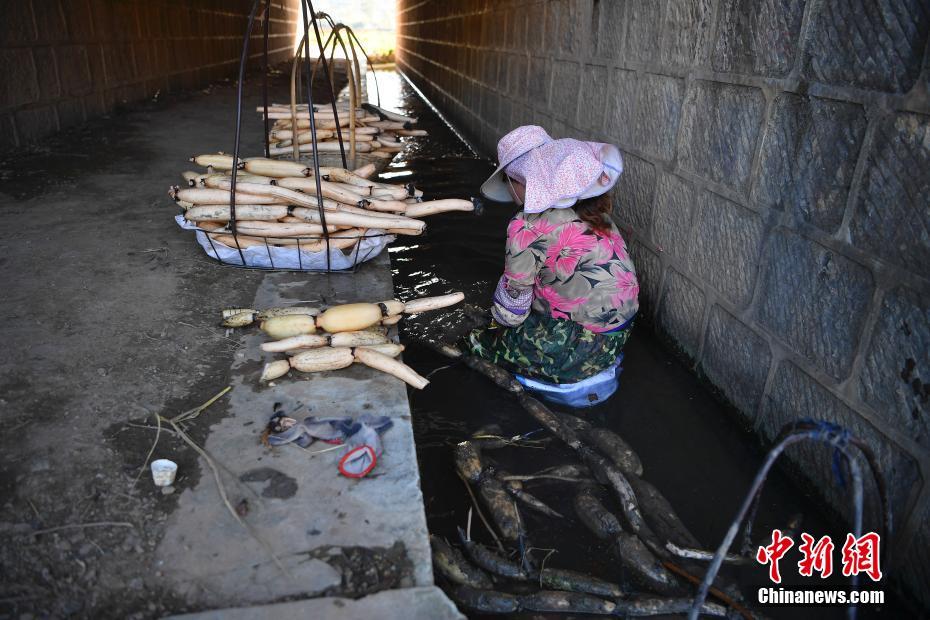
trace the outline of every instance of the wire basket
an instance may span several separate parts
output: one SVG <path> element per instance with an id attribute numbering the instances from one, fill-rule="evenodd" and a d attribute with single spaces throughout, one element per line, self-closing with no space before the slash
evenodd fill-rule
<path id="1" fill-rule="evenodd" d="M 326 12 L 315 13 L 314 19 L 325 21 L 330 30 L 318 59 L 312 66 L 310 77 L 311 83 L 316 77 L 318 68 L 322 66 L 330 85 L 335 84 L 335 54 L 340 48 L 346 56 L 347 94 L 349 112 L 347 127 L 337 123 L 336 129 L 339 153 L 315 147 L 313 151 L 321 166 L 355 169 L 368 165 L 374 166 L 375 173 L 384 171 L 393 159 L 393 154 L 374 154 L 363 150 L 372 138 L 360 135 L 357 123 L 357 112 L 372 113 L 363 107 L 367 102 L 367 83 L 360 61 L 363 57 L 365 69 L 371 69 L 374 82 L 377 104 L 380 108 L 380 91 L 371 61 L 351 27 L 334 21 Z M 289 121 L 294 137 L 298 134 L 298 120 L 312 109 L 312 105 L 303 106 L 300 101 L 301 85 L 301 76 L 298 70 L 302 56 L 300 50 L 294 57 L 291 68 L 290 83 Z M 293 138 L 286 147 L 269 148 L 270 155 L 277 158 L 308 162 L 312 159 L 307 154 L 307 144 Z M 298 49 L 303 50 L 306 40 L 302 39 Z M 322 142 L 326 146 L 332 148 L 334 142 Z M 267 120 L 267 106 L 264 111 Z M 310 34 L 305 31 L 304 38 Z M 272 132 L 265 131 L 270 137 Z"/>
<path id="2" fill-rule="evenodd" d="M 370 228 L 352 238 L 342 237 L 327 226 L 320 180 L 321 153 L 317 142 L 314 114 L 310 112 L 311 153 L 305 160 L 312 169 L 316 183 L 317 214 L 323 234 L 283 238 L 242 234 L 237 228 L 236 211 L 236 190 L 238 167 L 234 165 L 230 175 L 229 225 L 222 231 L 205 229 L 185 221 L 180 215 L 177 219 L 182 228 L 196 231 L 197 240 L 209 256 L 221 264 L 235 267 L 275 271 L 328 272 L 354 272 L 359 264 L 378 255 L 395 237 L 384 231 Z M 316 110 L 313 103 L 310 43 L 311 26 L 319 54 L 318 59 L 329 86 L 331 106 L 339 145 L 337 165 L 345 168 L 348 163 L 340 123 L 332 72 L 326 57 L 317 19 L 311 0 L 300 0 L 304 36 L 294 61 L 292 73 L 296 74 L 299 65 L 303 63 L 307 109 Z M 249 53 L 249 45 L 258 12 L 263 3 L 263 20 L 262 93 L 264 116 L 264 151 L 266 157 L 270 157 L 268 101 L 268 46 L 271 0 L 253 0 L 242 45 L 237 88 L 235 139 L 232 162 L 240 162 L 243 101 L 243 85 Z M 291 99 L 296 103 L 298 99 L 295 88 Z M 352 245 L 347 252 L 343 248 L 351 239 Z"/>

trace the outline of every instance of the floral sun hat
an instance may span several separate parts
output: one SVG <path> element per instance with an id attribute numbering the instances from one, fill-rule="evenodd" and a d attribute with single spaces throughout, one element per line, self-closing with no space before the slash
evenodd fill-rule
<path id="1" fill-rule="evenodd" d="M 607 192 L 614 186 L 623 170 L 622 156 L 616 146 L 604 143 L 580 141 L 572 138 L 553 140 L 540 126 L 522 126 L 503 136 L 498 145 L 499 167 L 481 187 L 482 194 L 489 199 L 509 203 L 511 198 L 504 175 L 508 175 L 525 185 L 526 189 L 523 210 L 528 213 L 537 213 L 550 208 L 567 208 L 573 206 L 578 200 L 597 196 Z"/>
<path id="2" fill-rule="evenodd" d="M 516 128 L 505 135 L 498 142 L 497 151 L 499 164 L 496 170 L 481 186 L 481 192 L 485 197 L 498 202 L 511 202 L 512 198 L 505 177 L 505 168 L 515 160 L 533 149 L 554 141 L 543 128 L 535 125 L 527 125 Z"/>

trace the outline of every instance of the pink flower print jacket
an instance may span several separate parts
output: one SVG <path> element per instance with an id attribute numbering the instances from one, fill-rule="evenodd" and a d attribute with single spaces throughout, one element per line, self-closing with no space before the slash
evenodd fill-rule
<path id="1" fill-rule="evenodd" d="M 599 333 L 610 331 L 625 323 L 637 313 L 639 287 L 634 268 L 623 239 L 612 222 L 608 233 L 596 232 L 570 209 L 550 209 L 534 214 L 519 212 L 508 225 L 505 264 L 505 275 L 511 288 L 517 290 L 534 289 L 533 311 L 561 319 L 571 319 L 591 331 Z"/>

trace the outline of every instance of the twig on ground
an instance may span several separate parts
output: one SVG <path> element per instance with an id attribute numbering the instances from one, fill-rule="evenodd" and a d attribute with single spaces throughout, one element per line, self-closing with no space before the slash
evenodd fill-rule
<path id="1" fill-rule="evenodd" d="M 31 499 L 27 499 L 27 501 L 30 507 L 39 521 L 43 521 L 40 513 L 35 505 L 32 501 Z"/>
<path id="2" fill-rule="evenodd" d="M 7 433 L 11 433 L 16 430 L 25 426 L 32 422 L 31 418 L 26 420 L 14 426 L 7 429 L 6 430 Z"/>
<path id="3" fill-rule="evenodd" d="M 131 423 L 126 423 L 126 426 L 129 427 L 150 430 L 158 431 L 160 427 L 158 426 L 147 425 Z M 175 434 L 173 430 L 168 428 L 161 427 L 161 432 L 172 434 Z"/>
<path id="4" fill-rule="evenodd" d="M 64 525 L 41 529 L 22 533 L 25 535 L 35 536 L 71 529 L 81 529 L 99 527 L 121 527 L 136 528 L 134 524 L 127 522 L 105 521 L 97 522 Z"/>
<path id="5" fill-rule="evenodd" d="M 165 423 L 171 426 L 171 430 L 164 429 L 178 436 L 201 456 L 206 461 L 212 472 L 221 498 L 228 511 L 233 517 L 269 554 L 277 566 L 289 577 L 293 577 L 267 542 L 260 537 L 249 524 L 243 521 L 229 500 L 227 493 L 219 472 L 220 467 L 234 478 L 238 480 L 225 466 L 218 464 L 208 452 L 194 441 L 182 427 L 180 423 L 193 421 L 207 408 L 232 389 L 229 385 L 206 402 L 171 418 L 166 418 L 156 413 L 157 431 L 156 437 L 143 465 L 142 469 L 136 479 L 136 481 L 144 470 L 156 447 L 162 430 L 162 424 Z M 249 491 L 254 493 L 246 484 Z"/>
<path id="6" fill-rule="evenodd" d="M 204 410 L 229 391 L 232 386 L 227 386 L 223 390 L 203 404 L 180 414 L 168 421 L 185 421 L 194 419 Z M 143 474 L 157 446 L 162 430 L 162 421 L 164 418 L 158 414 L 154 414 L 157 424 L 156 429 L 156 436 L 139 471 L 130 488 L 134 488 Z M 140 426 L 129 423 L 130 426 Z"/>
<path id="7" fill-rule="evenodd" d="M 175 418 L 162 420 L 171 425 L 177 434 L 203 458 L 212 470 L 216 484 L 222 500 L 229 512 L 234 518 L 269 554 L 277 566 L 289 577 L 294 577 L 283 564 L 268 543 L 259 536 L 250 525 L 243 521 L 229 500 L 216 463 L 207 451 L 194 442 L 175 420 L 183 415 Z M 193 419 L 206 406 L 231 388 L 227 388 L 195 413 L 186 419 Z"/>
<path id="8" fill-rule="evenodd" d="M 192 420 L 199 416 L 203 411 L 231 390 L 231 386 L 228 386 L 203 404 L 182 413 L 169 420 L 174 423 L 179 422 L 184 422 Z"/>
<path id="9" fill-rule="evenodd" d="M 139 471 L 130 488 L 134 488 L 145 471 L 148 464 L 158 443 L 162 429 L 161 422 L 161 416 L 155 413 L 155 417 L 157 425 L 155 438 Z"/>

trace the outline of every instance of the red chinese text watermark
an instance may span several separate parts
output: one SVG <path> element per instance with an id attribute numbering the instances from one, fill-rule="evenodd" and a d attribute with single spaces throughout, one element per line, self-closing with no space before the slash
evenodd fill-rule
<path id="1" fill-rule="evenodd" d="M 842 575 L 847 576 L 865 574 L 877 583 L 882 577 L 879 560 L 880 554 L 880 536 L 872 531 L 858 538 L 849 533 L 841 550 L 842 558 Z M 828 578 L 833 572 L 833 553 L 835 546 L 830 536 L 824 536 L 818 540 L 806 533 L 801 533 L 801 543 L 798 547 L 802 557 L 798 564 L 800 575 L 808 577 L 818 573 L 821 578 Z M 758 547 L 756 559 L 760 564 L 769 566 L 769 579 L 775 583 L 782 583 L 779 562 L 794 545 L 792 538 L 775 529 L 772 533 L 772 544 Z"/>

